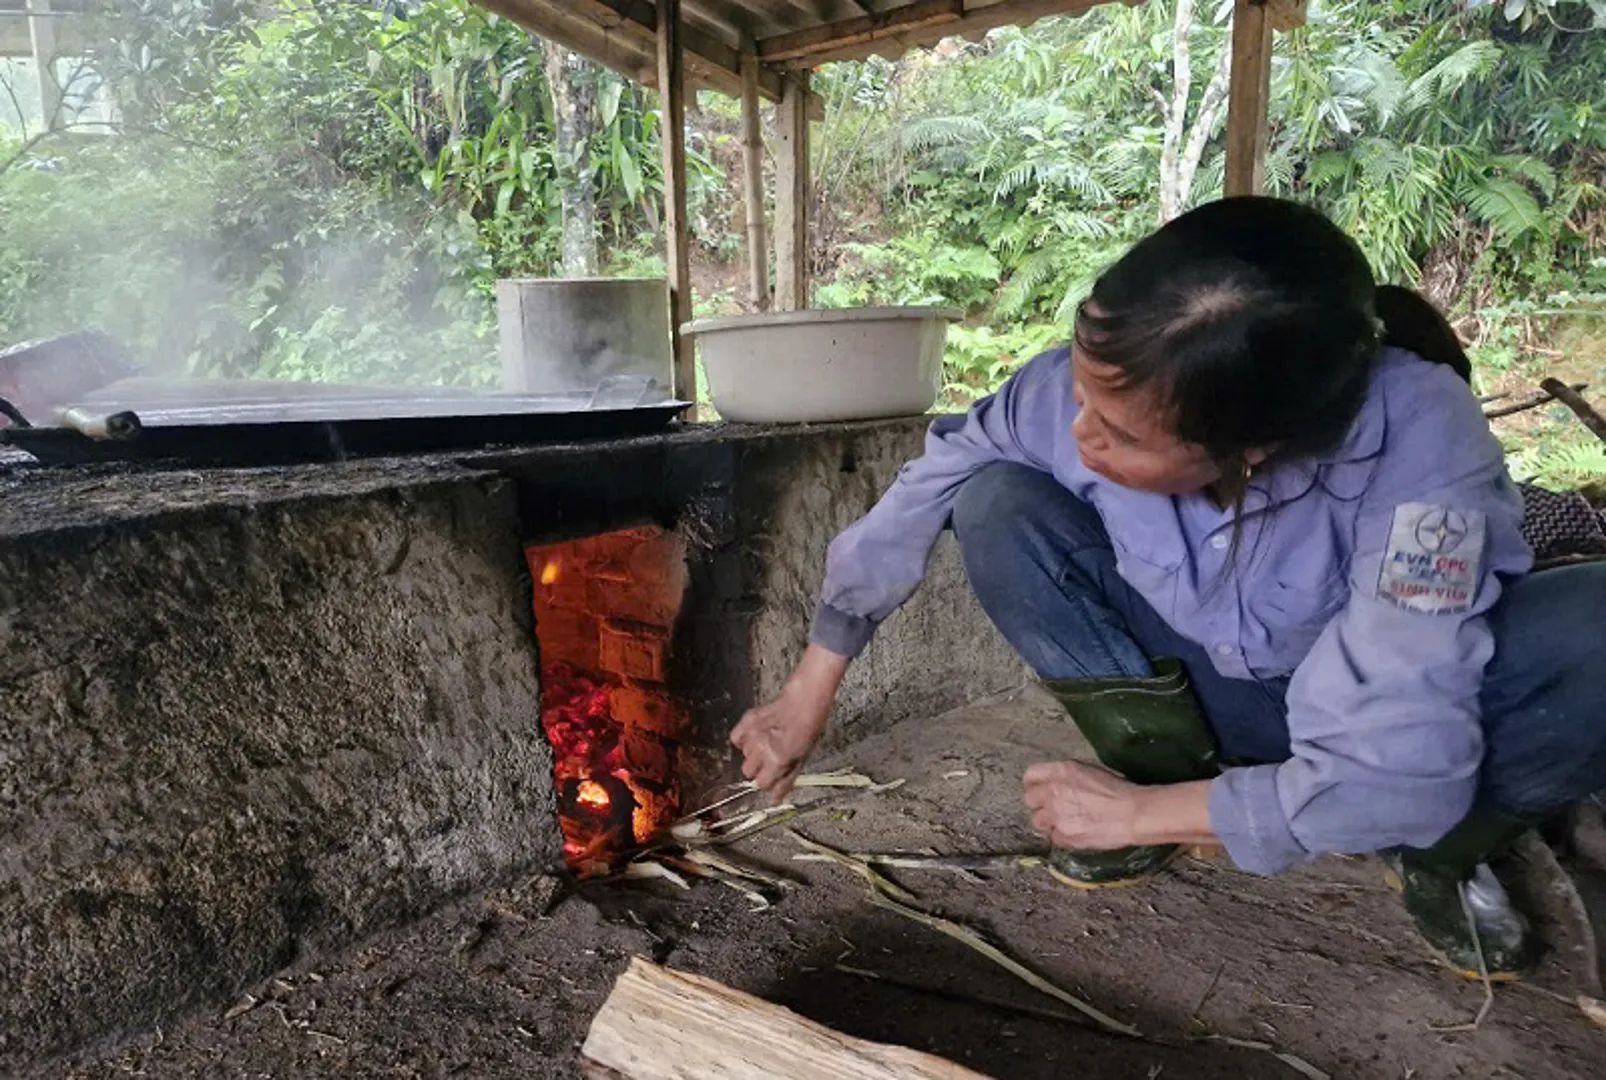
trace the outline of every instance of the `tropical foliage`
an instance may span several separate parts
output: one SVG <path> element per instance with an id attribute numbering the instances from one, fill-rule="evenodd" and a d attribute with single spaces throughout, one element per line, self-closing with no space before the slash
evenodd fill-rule
<path id="1" fill-rule="evenodd" d="M 661 273 L 657 97 L 605 71 L 596 75 L 584 174 L 558 147 L 546 45 L 465 0 L 129 0 L 109 7 L 81 72 L 116 114 L 111 134 L 71 112 L 0 134 L 0 343 L 95 323 L 125 340 L 155 370 L 341 380 L 486 382 L 495 375 L 492 292 L 496 278 L 558 271 L 564 191 L 590 194 L 605 270 Z M 1020 361 L 1056 338 L 1097 272 L 1158 220 L 1163 197 L 1184 207 L 1220 193 L 1221 112 L 1210 105 L 1229 33 L 1230 2 L 1152 2 L 1004 31 L 897 60 L 831 65 L 815 77 L 828 109 L 816 137 L 817 304 L 942 302 L 964 308 L 968 320 L 951 337 L 948 401 L 958 403 L 997 384 Z M 1563 361 L 1584 381 L 1606 380 L 1606 0 L 1312 0 L 1309 26 L 1277 43 L 1268 177 L 1273 190 L 1320 203 L 1362 242 L 1382 278 L 1422 285 L 1477 347 L 1483 380 L 1496 390 Z M 740 220 L 732 103 L 705 93 L 691 121 L 691 210 L 701 311 L 735 306 Z M 1543 434 L 1524 443 L 1523 467 L 1573 478 L 1595 472 L 1599 456 Z M 1175 166 L 1189 146 L 1198 150 L 1196 173 Z M 1175 77 L 1186 53 L 1192 80 Z"/>

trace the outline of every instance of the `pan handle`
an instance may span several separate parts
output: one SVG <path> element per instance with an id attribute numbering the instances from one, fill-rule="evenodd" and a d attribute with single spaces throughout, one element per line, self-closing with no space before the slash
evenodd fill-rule
<path id="1" fill-rule="evenodd" d="M 33 426 L 15 405 L 3 397 L 0 397 L 0 413 L 14 426 L 20 428 L 29 428 Z"/>
<path id="2" fill-rule="evenodd" d="M 87 437 L 99 441 L 126 441 L 136 438 L 141 430 L 141 423 L 136 413 L 128 410 L 104 413 L 81 407 L 67 407 L 57 413 L 60 426 L 74 430 Z"/>

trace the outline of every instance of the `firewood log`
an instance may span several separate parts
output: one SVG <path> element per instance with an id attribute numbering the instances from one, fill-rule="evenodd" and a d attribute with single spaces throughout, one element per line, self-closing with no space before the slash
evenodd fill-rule
<path id="1" fill-rule="evenodd" d="M 581 1052 L 585 1074 L 595 1080 L 925 1080 L 987 1080 L 981 1074 L 932 1055 L 846 1036 L 770 1003 L 699 976 L 669 970 L 635 957 L 595 1017 Z"/>

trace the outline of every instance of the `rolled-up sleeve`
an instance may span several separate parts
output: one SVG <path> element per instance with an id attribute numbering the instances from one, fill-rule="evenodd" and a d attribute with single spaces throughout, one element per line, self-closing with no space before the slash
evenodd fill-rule
<path id="1" fill-rule="evenodd" d="M 1283 763 L 1228 770 L 1212 784 L 1211 823 L 1238 867 L 1266 875 L 1320 854 L 1371 852 L 1398 845 L 1428 847 L 1456 825 L 1472 805 L 1483 755 L 1478 693 L 1495 645 L 1485 616 L 1501 596 L 1501 579 L 1528 571 L 1532 559 L 1520 532 L 1522 504 L 1475 399 L 1448 369 L 1423 364 L 1392 389 L 1387 448 L 1357 516 L 1347 601 L 1294 673 L 1287 699 L 1292 757 Z"/>
<path id="2" fill-rule="evenodd" d="M 992 462 L 1011 461 L 1050 471 L 1055 438 L 1061 434 L 1067 439 L 1074 412 L 1067 369 L 1068 351 L 1062 348 L 1036 357 L 993 395 L 976 402 L 966 413 L 940 417 L 931 425 L 922 456 L 904 465 L 892 486 L 868 514 L 838 536 L 829 548 L 822 601 L 810 640 L 836 654 L 851 657 L 863 651 L 879 625 L 914 593 L 924 576 L 929 553 L 948 521 L 958 489 L 974 472 Z"/>

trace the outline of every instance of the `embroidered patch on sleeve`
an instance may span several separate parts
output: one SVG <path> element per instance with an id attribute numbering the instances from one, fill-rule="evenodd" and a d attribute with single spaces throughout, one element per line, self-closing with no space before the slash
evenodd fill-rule
<path id="1" fill-rule="evenodd" d="M 1480 582 L 1485 541 L 1485 516 L 1481 511 L 1461 510 L 1423 503 L 1405 503 L 1395 508 L 1388 547 L 1383 556 L 1378 585 L 1378 596 L 1403 609 L 1426 614 L 1445 615 L 1469 611 Z"/>

